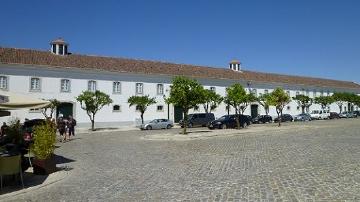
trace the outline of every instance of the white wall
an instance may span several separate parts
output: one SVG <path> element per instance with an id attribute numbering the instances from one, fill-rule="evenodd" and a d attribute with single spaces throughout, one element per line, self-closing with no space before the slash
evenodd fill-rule
<path id="1" fill-rule="evenodd" d="M 57 99 L 62 102 L 70 102 L 74 104 L 73 113 L 79 124 L 89 124 L 89 118 L 84 110 L 81 109 L 80 104 L 74 99 L 83 91 L 87 89 L 89 79 L 97 81 L 97 89 L 109 94 L 113 102 L 110 106 L 105 106 L 96 115 L 95 120 L 96 126 L 109 126 L 130 125 L 139 124 L 140 113 L 135 110 L 135 106 L 129 107 L 127 100 L 130 96 L 135 95 L 135 84 L 141 82 L 144 86 L 144 95 L 149 95 L 156 98 L 157 104 L 150 106 L 144 115 L 144 119 L 148 121 L 155 118 L 168 118 L 168 108 L 163 99 L 163 95 L 157 95 L 157 84 L 164 84 L 164 90 L 165 96 L 168 96 L 171 80 L 171 76 L 151 75 L 133 75 L 122 73 L 118 73 L 99 71 L 96 72 L 72 69 L 63 69 L 9 65 L 0 65 L 0 74 L 8 76 L 9 80 L 9 85 L 8 90 L 12 92 L 45 99 Z M 225 80 L 203 80 L 199 81 L 203 83 L 205 88 L 215 87 L 217 93 L 222 96 L 226 96 L 226 87 L 237 81 Z M 22 121 L 26 118 L 43 118 L 42 113 L 30 113 L 29 110 L 14 110 L 11 115 L 18 118 Z M 264 94 L 266 88 L 270 94 L 277 85 L 271 84 L 255 84 L 250 88 L 257 88 L 257 94 Z M 41 78 L 41 92 L 30 92 L 30 79 L 32 76 Z M 71 91 L 67 93 L 60 92 L 60 79 L 69 79 L 71 82 Z M 283 113 L 288 113 L 294 115 L 301 113 L 301 108 L 297 109 L 297 103 L 293 101 L 287 105 L 291 107 L 289 111 L 285 106 Z M 216 110 L 212 111 L 217 118 L 227 114 L 226 105 L 222 103 Z M 289 87 L 284 87 L 285 90 L 290 89 L 290 97 L 296 97 L 296 91 L 303 93 L 304 86 L 299 86 L 299 88 Z M 121 81 L 121 94 L 113 94 L 113 81 Z M 169 115 L 170 119 L 174 119 L 174 107 L 170 105 Z M 112 107 L 116 104 L 121 106 L 121 112 L 114 112 Z M 331 104 L 331 111 L 339 112 L 339 107 L 335 104 Z M 270 116 L 276 116 L 276 111 L 274 107 L 270 107 Z M 321 108 L 320 105 L 314 104 L 310 107 L 310 111 Z M 258 111 L 259 114 L 265 114 L 263 107 L 259 104 Z M 190 113 L 205 112 L 201 105 L 198 111 L 191 110 Z M 249 105 L 244 113 L 250 115 L 251 113 L 251 108 Z M 157 105 L 163 105 L 163 111 L 157 111 Z M 0 121 L 7 121 L 10 117 L 1 117 Z M 235 114 L 234 109 L 230 107 L 230 114 Z M 310 91 L 310 97 L 313 97 L 313 91 Z M 308 89 L 313 89 L 313 86 Z"/>

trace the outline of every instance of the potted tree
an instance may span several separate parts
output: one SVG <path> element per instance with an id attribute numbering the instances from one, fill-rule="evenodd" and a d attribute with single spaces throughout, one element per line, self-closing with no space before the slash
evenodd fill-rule
<path id="1" fill-rule="evenodd" d="M 35 157 L 33 162 L 34 174 L 44 175 L 52 173 L 56 171 L 56 165 L 55 160 L 53 155 L 54 153 L 56 138 L 56 132 L 55 125 L 50 121 L 46 121 L 45 124 L 40 125 L 35 127 L 33 132 L 34 136 L 34 142 L 31 147 L 31 151 L 33 152 Z"/>

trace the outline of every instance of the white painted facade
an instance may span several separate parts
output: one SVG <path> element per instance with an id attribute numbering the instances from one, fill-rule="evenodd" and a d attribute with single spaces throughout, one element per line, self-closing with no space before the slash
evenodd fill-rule
<path id="1" fill-rule="evenodd" d="M 72 112 L 80 127 L 86 127 L 90 125 L 89 117 L 76 101 L 75 97 L 83 91 L 88 90 L 88 81 L 96 81 L 96 89 L 104 92 L 109 95 L 113 101 L 111 105 L 103 107 L 96 115 L 95 120 L 96 127 L 116 127 L 126 125 L 136 125 L 140 123 L 140 113 L 136 111 L 135 107 L 129 107 L 127 100 L 130 96 L 136 95 L 136 83 L 143 83 L 143 95 L 149 95 L 156 98 L 157 103 L 149 107 L 144 116 L 145 122 L 157 118 L 168 118 L 174 121 L 174 107 L 165 103 L 163 97 L 168 96 L 172 77 L 160 75 L 144 75 L 102 71 L 86 70 L 82 70 L 74 68 L 67 68 L 41 67 L 25 65 L 0 64 L 0 76 L 5 76 L 7 79 L 7 90 L 12 92 L 44 99 L 56 99 L 62 102 L 73 103 Z M 241 83 L 247 91 L 255 89 L 257 95 L 266 93 L 266 89 L 270 93 L 277 87 L 281 87 L 290 92 L 290 97 L 295 97 L 297 93 L 306 95 L 308 91 L 310 97 L 314 98 L 314 92 L 316 92 L 316 96 L 320 96 L 322 91 L 326 96 L 328 91 L 330 96 L 335 91 L 344 91 L 344 89 L 330 89 L 311 86 L 294 86 L 278 83 L 260 83 L 252 81 L 250 86 L 248 81 L 223 80 L 209 79 L 197 79 L 206 88 L 215 87 L 216 92 L 222 96 L 225 96 L 226 87 L 237 82 Z M 37 118 L 43 118 L 42 112 L 27 110 L 14 110 L 12 113 L 12 118 L 17 117 L 22 121 L 26 118 L 30 119 Z M 301 113 L 301 109 L 294 100 L 284 109 L 283 113 L 287 113 L 294 115 Z M 31 91 L 31 78 L 40 78 L 40 91 Z M 227 113 L 226 106 L 222 104 L 213 112 L 217 118 Z M 70 82 L 70 88 L 69 92 L 61 92 L 61 79 L 68 79 Z M 121 86 L 121 93 L 113 93 L 113 82 L 120 82 Z M 164 94 L 158 94 L 157 89 L 157 84 L 164 84 Z M 258 106 L 258 114 L 265 114 L 265 110 L 257 103 L 252 103 Z M 339 112 L 339 107 L 335 104 L 331 104 L 330 111 Z M 320 105 L 314 104 L 310 107 L 310 111 L 321 108 Z M 276 116 L 276 112 L 274 107 L 270 107 L 270 115 Z M 113 105 L 120 105 L 120 111 L 113 111 Z M 251 114 L 251 107 L 249 105 L 244 114 Z M 190 112 L 204 112 L 203 107 L 201 105 L 198 111 L 191 110 Z M 0 121 L 8 121 L 10 117 L 1 117 Z M 159 111 L 157 106 L 163 106 L 163 109 Z M 347 109 L 347 104 L 344 104 L 343 111 Z M 230 114 L 234 113 L 234 109 L 230 109 Z"/>

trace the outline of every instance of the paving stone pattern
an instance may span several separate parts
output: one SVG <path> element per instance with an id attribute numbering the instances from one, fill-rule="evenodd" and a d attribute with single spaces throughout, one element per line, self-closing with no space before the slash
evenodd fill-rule
<path id="1" fill-rule="evenodd" d="M 314 121 L 307 123 L 299 123 L 310 126 L 303 130 L 292 130 L 292 123 L 284 126 L 289 130 L 275 131 L 267 131 L 265 126 L 263 132 L 250 133 L 227 137 L 227 136 L 187 141 L 151 141 L 140 139 L 144 134 L 148 135 L 165 132 L 163 131 L 138 131 L 85 134 L 81 135 L 71 142 L 61 144 L 57 150 L 57 154 L 75 161 L 59 165 L 71 167 L 70 176 L 60 182 L 38 190 L 12 198 L 10 201 L 200 201 L 337 201 L 360 201 L 360 119 L 350 119 L 348 120 Z"/>

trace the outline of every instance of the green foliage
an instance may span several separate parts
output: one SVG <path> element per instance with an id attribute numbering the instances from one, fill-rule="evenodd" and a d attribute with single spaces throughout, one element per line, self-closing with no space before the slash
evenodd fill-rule
<path id="1" fill-rule="evenodd" d="M 46 123 L 41 125 L 36 126 L 35 125 L 33 134 L 34 142 L 31 147 L 31 150 L 34 154 L 37 159 L 47 159 L 53 155 L 55 149 L 56 135 L 56 129 L 55 125 L 51 122 L 50 121 L 46 121 Z"/>
<path id="2" fill-rule="evenodd" d="M 211 111 L 217 108 L 223 100 L 223 99 L 220 95 L 213 91 L 208 89 L 203 89 L 203 106 L 206 113 L 211 113 Z"/>
<path id="3" fill-rule="evenodd" d="M 10 142 L 18 145 L 23 143 L 23 135 L 21 125 L 19 120 L 18 119 L 14 119 L 12 120 L 11 120 L 6 131 L 7 136 L 6 137 L 6 142 Z"/>
<path id="4" fill-rule="evenodd" d="M 315 97 L 315 102 L 316 104 L 320 104 L 322 108 L 323 109 L 327 108 L 326 107 L 334 102 L 334 98 L 331 96 L 318 96 L 320 97 Z"/>
<path id="5" fill-rule="evenodd" d="M 242 115 L 248 105 L 252 102 L 256 100 L 256 97 L 252 94 L 247 94 L 244 88 L 238 83 L 236 83 L 226 89 L 227 94 L 225 98 L 224 99 L 226 104 L 230 105 L 231 106 L 235 109 L 237 126 L 238 130 L 240 128 L 239 117 L 238 115 L 240 111 Z"/>
<path id="6" fill-rule="evenodd" d="M 92 123 L 92 128 L 90 129 L 94 130 L 95 115 L 103 106 L 111 104 L 113 102 L 109 95 L 108 95 L 98 90 L 94 92 L 90 91 L 85 91 L 80 94 L 76 99 L 80 104 L 82 109 L 85 110 L 90 119 Z"/>
<path id="7" fill-rule="evenodd" d="M 270 95 L 270 105 L 275 106 L 277 114 L 278 114 L 279 126 L 281 126 L 281 117 L 283 109 L 291 100 L 290 96 L 281 88 L 276 88 Z"/>
<path id="8" fill-rule="evenodd" d="M 141 115 L 142 124 L 144 124 L 143 114 L 144 114 L 148 106 L 149 106 L 156 103 L 155 98 L 150 98 L 148 94 L 147 96 L 132 96 L 128 99 L 129 107 L 133 106 L 133 105 L 137 106 L 138 110 L 140 111 Z"/>
<path id="9" fill-rule="evenodd" d="M 48 118 L 52 119 L 53 115 L 53 114 L 55 110 L 60 104 L 60 102 L 56 99 L 50 99 L 49 102 L 50 100 L 50 104 L 47 106 L 41 109 L 43 110 L 41 110 L 42 114 L 46 117 L 45 118 L 49 119 Z M 50 111 L 50 115 L 48 115 L 47 111 L 50 110 L 49 113 Z"/>
<path id="10" fill-rule="evenodd" d="M 256 98 L 256 100 L 260 105 L 264 107 L 266 115 L 268 115 L 271 102 L 269 101 L 271 101 L 270 96 L 269 94 L 264 94 Z"/>
<path id="11" fill-rule="evenodd" d="M 203 97 L 203 88 L 196 80 L 190 79 L 182 76 L 178 76 L 173 79 L 173 80 L 170 91 L 170 95 L 169 96 L 166 100 L 167 103 L 172 104 L 175 106 L 181 107 L 183 111 L 184 123 L 183 135 L 184 134 L 186 134 L 187 120 L 187 116 L 189 109 L 193 108 L 202 103 L 203 103 L 204 98 Z"/>
<path id="12" fill-rule="evenodd" d="M 305 111 L 305 107 L 306 108 L 310 107 L 313 103 L 313 99 L 308 96 L 304 95 L 300 95 L 302 94 L 298 95 L 297 94 L 294 98 L 293 96 L 293 100 L 295 100 L 302 109 L 302 113 L 306 112 Z"/>

